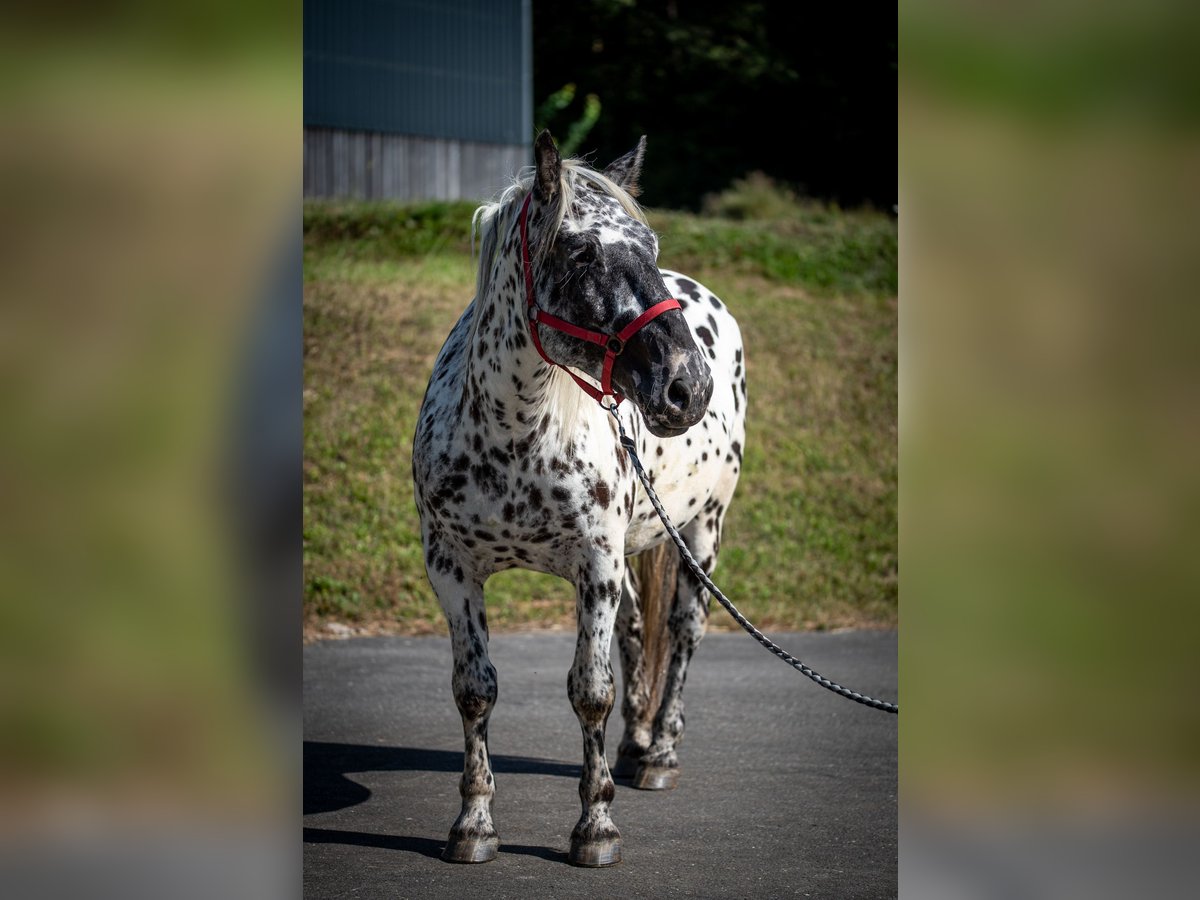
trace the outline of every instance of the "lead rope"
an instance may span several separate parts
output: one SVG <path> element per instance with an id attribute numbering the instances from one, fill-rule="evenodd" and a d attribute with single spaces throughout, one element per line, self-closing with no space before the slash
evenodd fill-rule
<path id="1" fill-rule="evenodd" d="M 845 687 L 824 677 L 785 651 L 765 636 L 739 612 L 732 602 L 717 588 L 695 559 L 671 521 L 652 487 L 635 449 L 633 440 L 627 436 L 617 412 L 617 405 L 603 407 L 611 413 L 616 421 L 621 445 L 630 457 L 640 480 L 660 519 L 679 551 L 682 558 L 691 572 L 709 592 L 715 596 L 736 622 L 770 652 L 821 686 L 837 694 L 872 708 L 898 715 L 898 705 L 875 699 Z"/>

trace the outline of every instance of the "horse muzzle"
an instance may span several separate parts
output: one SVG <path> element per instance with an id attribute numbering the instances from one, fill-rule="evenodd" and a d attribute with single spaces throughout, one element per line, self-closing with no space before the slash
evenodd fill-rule
<path id="1" fill-rule="evenodd" d="M 666 372 L 660 382 L 653 386 L 648 396 L 639 397 L 639 404 L 648 428 L 656 437 L 674 437 L 682 434 L 702 419 L 706 411 L 713 392 L 713 379 L 708 367 L 698 354 L 687 354 L 681 364 Z"/>

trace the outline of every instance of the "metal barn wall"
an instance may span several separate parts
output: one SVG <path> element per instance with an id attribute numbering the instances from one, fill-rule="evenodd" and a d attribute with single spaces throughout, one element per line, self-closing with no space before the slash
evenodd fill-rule
<path id="1" fill-rule="evenodd" d="M 532 135 L 531 0 L 304 0 L 304 195 L 310 197 L 417 200 L 480 198 L 496 193 L 529 158 Z"/>
<path id="2" fill-rule="evenodd" d="M 306 128 L 304 136 L 304 196 L 314 198 L 339 198 L 415 200 L 430 199 L 451 200 L 467 198 L 476 199 L 489 197 L 504 187 L 519 168 L 527 164 L 530 151 L 527 145 L 502 145 L 335 129 Z"/>

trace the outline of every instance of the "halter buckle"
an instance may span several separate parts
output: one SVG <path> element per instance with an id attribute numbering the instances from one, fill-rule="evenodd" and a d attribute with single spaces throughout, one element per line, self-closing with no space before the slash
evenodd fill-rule
<path id="1" fill-rule="evenodd" d="M 606 348 L 608 352 L 614 355 L 618 355 L 623 351 L 624 343 L 618 336 L 609 336 L 606 344 Z"/>

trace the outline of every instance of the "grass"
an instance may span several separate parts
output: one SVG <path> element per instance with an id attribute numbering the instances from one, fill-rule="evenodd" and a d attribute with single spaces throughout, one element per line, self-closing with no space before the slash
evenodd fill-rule
<path id="1" fill-rule="evenodd" d="M 742 326 L 747 351 L 748 431 L 742 479 L 729 516 L 716 577 L 723 589 L 758 626 L 766 628 L 894 627 L 897 615 L 896 292 L 896 226 L 889 217 L 869 211 L 848 212 L 790 200 L 765 218 L 743 219 L 657 211 L 649 216 L 661 239 L 660 264 L 696 276 L 726 301 Z M 385 205 L 312 203 L 305 206 L 305 484 L 304 499 L 305 619 L 311 633 L 333 620 L 370 630 L 444 632 L 441 612 L 425 577 L 410 476 L 411 442 L 415 419 L 435 354 L 473 292 L 473 269 L 469 254 L 470 204 Z M 572 587 L 550 576 L 514 571 L 488 581 L 489 622 L 493 629 L 570 626 L 574 620 Z M 737 626 L 716 607 L 712 626 Z"/>

